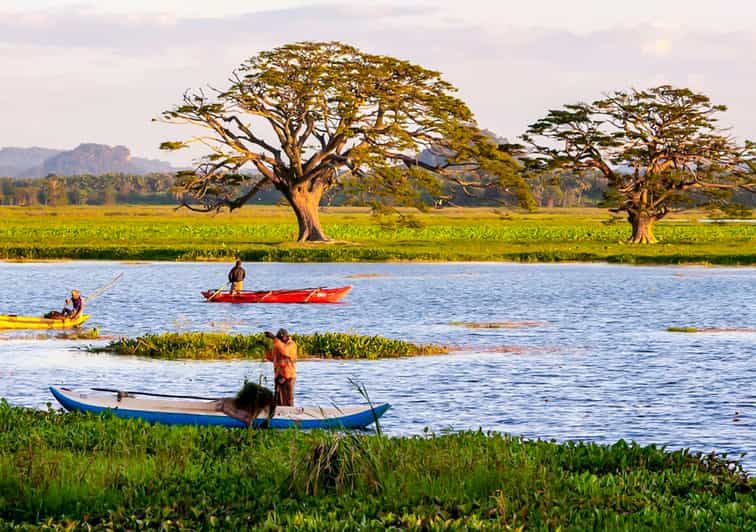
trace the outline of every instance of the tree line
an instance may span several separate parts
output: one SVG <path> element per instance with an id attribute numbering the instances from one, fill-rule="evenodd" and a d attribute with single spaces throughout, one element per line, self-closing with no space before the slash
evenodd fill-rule
<path id="1" fill-rule="evenodd" d="M 100 175 L 82 175 L 61 177 L 52 175 L 45 178 L 0 178 L 0 205 L 11 206 L 38 206 L 143 204 L 166 205 L 177 205 L 182 201 L 193 201 L 175 192 L 175 174 L 132 175 L 120 174 L 104 174 Z M 600 205 L 608 183 L 600 176 L 594 176 L 588 179 L 579 179 L 573 175 L 565 175 L 558 181 L 549 176 L 540 176 L 532 179 L 528 183 L 537 205 L 544 207 L 588 207 Z M 454 205 L 469 207 L 490 206 L 492 201 L 503 205 L 517 205 L 517 200 L 498 190 L 491 190 L 488 197 L 469 197 L 463 194 L 454 195 L 454 191 L 449 189 L 448 201 L 437 203 L 430 197 L 426 198 L 426 206 L 431 207 L 435 205 L 439 207 Z M 371 206 L 370 196 L 349 196 L 338 190 L 332 190 L 322 201 L 332 206 L 346 205 Z M 255 203 L 273 205 L 285 202 L 284 198 L 274 190 L 259 191 Z"/>
<path id="2" fill-rule="evenodd" d="M 169 204 L 177 201 L 173 191 L 175 176 L 171 174 L 131 175 L 115 174 L 61 177 L 52 175 L 45 178 L 37 179 L 0 178 L 0 205 L 34 206 L 39 205 L 61 206 L 68 205 L 113 205 L 121 203 L 140 204 Z"/>

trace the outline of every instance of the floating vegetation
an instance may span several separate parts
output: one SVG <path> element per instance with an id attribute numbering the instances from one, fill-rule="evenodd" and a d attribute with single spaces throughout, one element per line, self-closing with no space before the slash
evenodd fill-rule
<path id="1" fill-rule="evenodd" d="M 75 329 L 61 332 L 56 334 L 56 338 L 60 339 L 71 340 L 92 340 L 101 338 L 99 328 L 96 327 L 88 329 Z"/>
<path id="2" fill-rule="evenodd" d="M 675 326 L 666 328 L 666 332 L 689 333 L 756 333 L 756 328 L 752 327 L 699 327 L 673 327 Z"/>
<path id="3" fill-rule="evenodd" d="M 546 323 L 537 321 L 508 321 L 486 322 L 458 322 L 450 322 L 450 325 L 472 329 L 506 329 L 529 328 L 546 326 Z"/>
<path id="4" fill-rule="evenodd" d="M 114 341 L 103 347 L 89 347 L 90 352 L 107 352 L 124 355 L 131 355 L 167 359 L 223 359 L 244 358 L 261 359 L 270 348 L 270 340 L 261 333 L 244 335 L 240 334 L 235 335 L 219 333 L 191 332 L 177 333 L 151 334 L 132 339 L 124 338 Z M 447 347 L 429 344 L 418 344 L 376 336 L 367 336 L 345 333 L 317 333 L 306 335 L 292 335 L 299 348 L 300 357 L 348 359 L 368 359 L 391 358 L 407 356 L 441 354 L 449 352 Z"/>
<path id="5" fill-rule="evenodd" d="M 537 348 L 532 346 L 512 345 L 488 346 L 464 345 L 457 345 L 453 346 L 449 346 L 449 350 L 457 354 L 499 353 L 514 354 L 520 354 L 530 352 L 551 352 L 551 349 Z M 555 348 L 553 351 L 557 351 Z"/>
<path id="6" fill-rule="evenodd" d="M 75 329 L 59 331 L 53 330 L 42 332 L 24 332 L 23 330 L 3 331 L 0 335 L 0 341 L 39 340 L 39 341 L 52 340 L 104 340 L 116 338 L 111 336 L 105 336 L 101 334 L 99 329 L 95 327 L 90 329 Z"/>
<path id="7" fill-rule="evenodd" d="M 752 530 L 756 484 L 738 463 L 724 456 L 619 442 L 609 446 L 583 442 L 554 443 L 478 431 L 425 436 L 387 438 L 361 433 L 342 434 L 317 431 L 254 431 L 207 427 L 168 426 L 118 418 L 12 407 L 0 400 L 0 530 L 375 530 L 392 529 L 437 530 L 521 529 L 530 530 Z"/>

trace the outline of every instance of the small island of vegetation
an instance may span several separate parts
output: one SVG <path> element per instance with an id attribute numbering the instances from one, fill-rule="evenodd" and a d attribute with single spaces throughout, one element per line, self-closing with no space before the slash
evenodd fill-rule
<path id="1" fill-rule="evenodd" d="M 204 332 L 150 334 L 131 339 L 123 338 L 112 342 L 102 347 L 90 347 L 89 351 L 139 356 L 162 359 L 231 359 L 238 358 L 261 359 L 270 348 L 270 341 L 263 333 L 255 334 L 231 334 Z M 419 345 L 408 342 L 376 336 L 368 336 L 344 333 L 316 333 L 304 335 L 291 335 L 299 348 L 300 357 L 307 358 L 362 359 L 392 358 L 406 356 L 441 354 L 447 353 L 449 349 L 443 346 L 428 344 Z"/>

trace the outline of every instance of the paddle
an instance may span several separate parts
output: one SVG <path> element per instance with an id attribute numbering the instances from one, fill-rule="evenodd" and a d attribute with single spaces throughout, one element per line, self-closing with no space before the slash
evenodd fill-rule
<path id="1" fill-rule="evenodd" d="M 113 286 L 122 278 L 124 274 L 122 272 L 117 275 L 110 281 L 104 285 L 97 289 L 92 294 L 85 297 L 85 299 L 88 303 L 95 299 L 101 295 L 107 290 Z"/>
<path id="2" fill-rule="evenodd" d="M 261 302 L 264 300 L 273 293 L 273 290 L 271 290 L 269 291 L 259 299 L 259 302 Z"/>
<path id="3" fill-rule="evenodd" d="M 307 296 L 304 301 L 306 303 L 308 303 L 311 297 L 316 294 L 319 293 L 322 288 L 324 288 L 325 287 L 321 287 L 317 288 L 314 288 Z"/>
<path id="4" fill-rule="evenodd" d="M 222 292 L 226 285 L 227 284 L 224 284 L 215 292 L 210 296 L 206 299 L 209 301 L 211 301 L 216 297 Z M 226 283 L 229 285 L 232 283 Z"/>
<path id="5" fill-rule="evenodd" d="M 154 393 L 148 392 L 132 391 L 128 391 L 106 388 L 91 388 L 92 390 L 97 391 L 116 393 L 125 393 L 131 395 L 138 395 L 159 397 L 172 398 L 192 399 L 214 401 L 222 399 L 223 398 L 213 398 L 197 396 L 187 395 L 178 395 Z"/>

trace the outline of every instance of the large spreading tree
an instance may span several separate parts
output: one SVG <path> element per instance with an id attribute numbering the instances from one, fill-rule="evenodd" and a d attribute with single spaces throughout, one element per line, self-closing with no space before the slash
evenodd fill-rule
<path id="1" fill-rule="evenodd" d="M 192 170 L 177 174 L 177 190 L 190 198 L 187 207 L 205 211 L 240 208 L 265 187 L 274 187 L 283 195 L 297 216 L 300 241 L 319 241 L 327 239 L 319 219 L 319 206 L 324 193 L 335 186 L 357 191 L 376 200 L 418 204 L 448 193 L 451 185 L 469 194 L 499 188 L 513 192 L 524 202 L 531 200 L 515 160 L 479 129 L 469 108 L 454 95 L 456 89 L 441 78 L 440 74 L 400 59 L 364 53 L 351 46 L 336 42 L 305 42 L 286 45 L 248 59 L 232 75 L 229 88 L 186 92 L 181 104 L 163 113 L 165 122 L 197 125 L 203 133 L 186 140 L 166 142 L 160 147 L 173 150 L 200 143 L 207 150 Z"/>
<path id="2" fill-rule="evenodd" d="M 549 111 L 546 116 L 530 126 L 523 138 L 530 148 L 527 165 L 539 172 L 571 171 L 577 174 L 598 173 L 608 178 L 609 188 L 606 198 L 615 211 L 625 211 L 632 226 L 631 243 L 654 243 L 653 224 L 677 207 L 703 202 L 712 196 L 723 202 L 736 189 L 755 191 L 754 168 L 754 144 L 749 142 L 739 143 L 717 125 L 717 114 L 726 110 L 725 106 L 713 104 L 708 97 L 685 88 L 676 88 L 665 85 L 645 90 L 618 91 L 592 103 L 580 103 Z"/>

